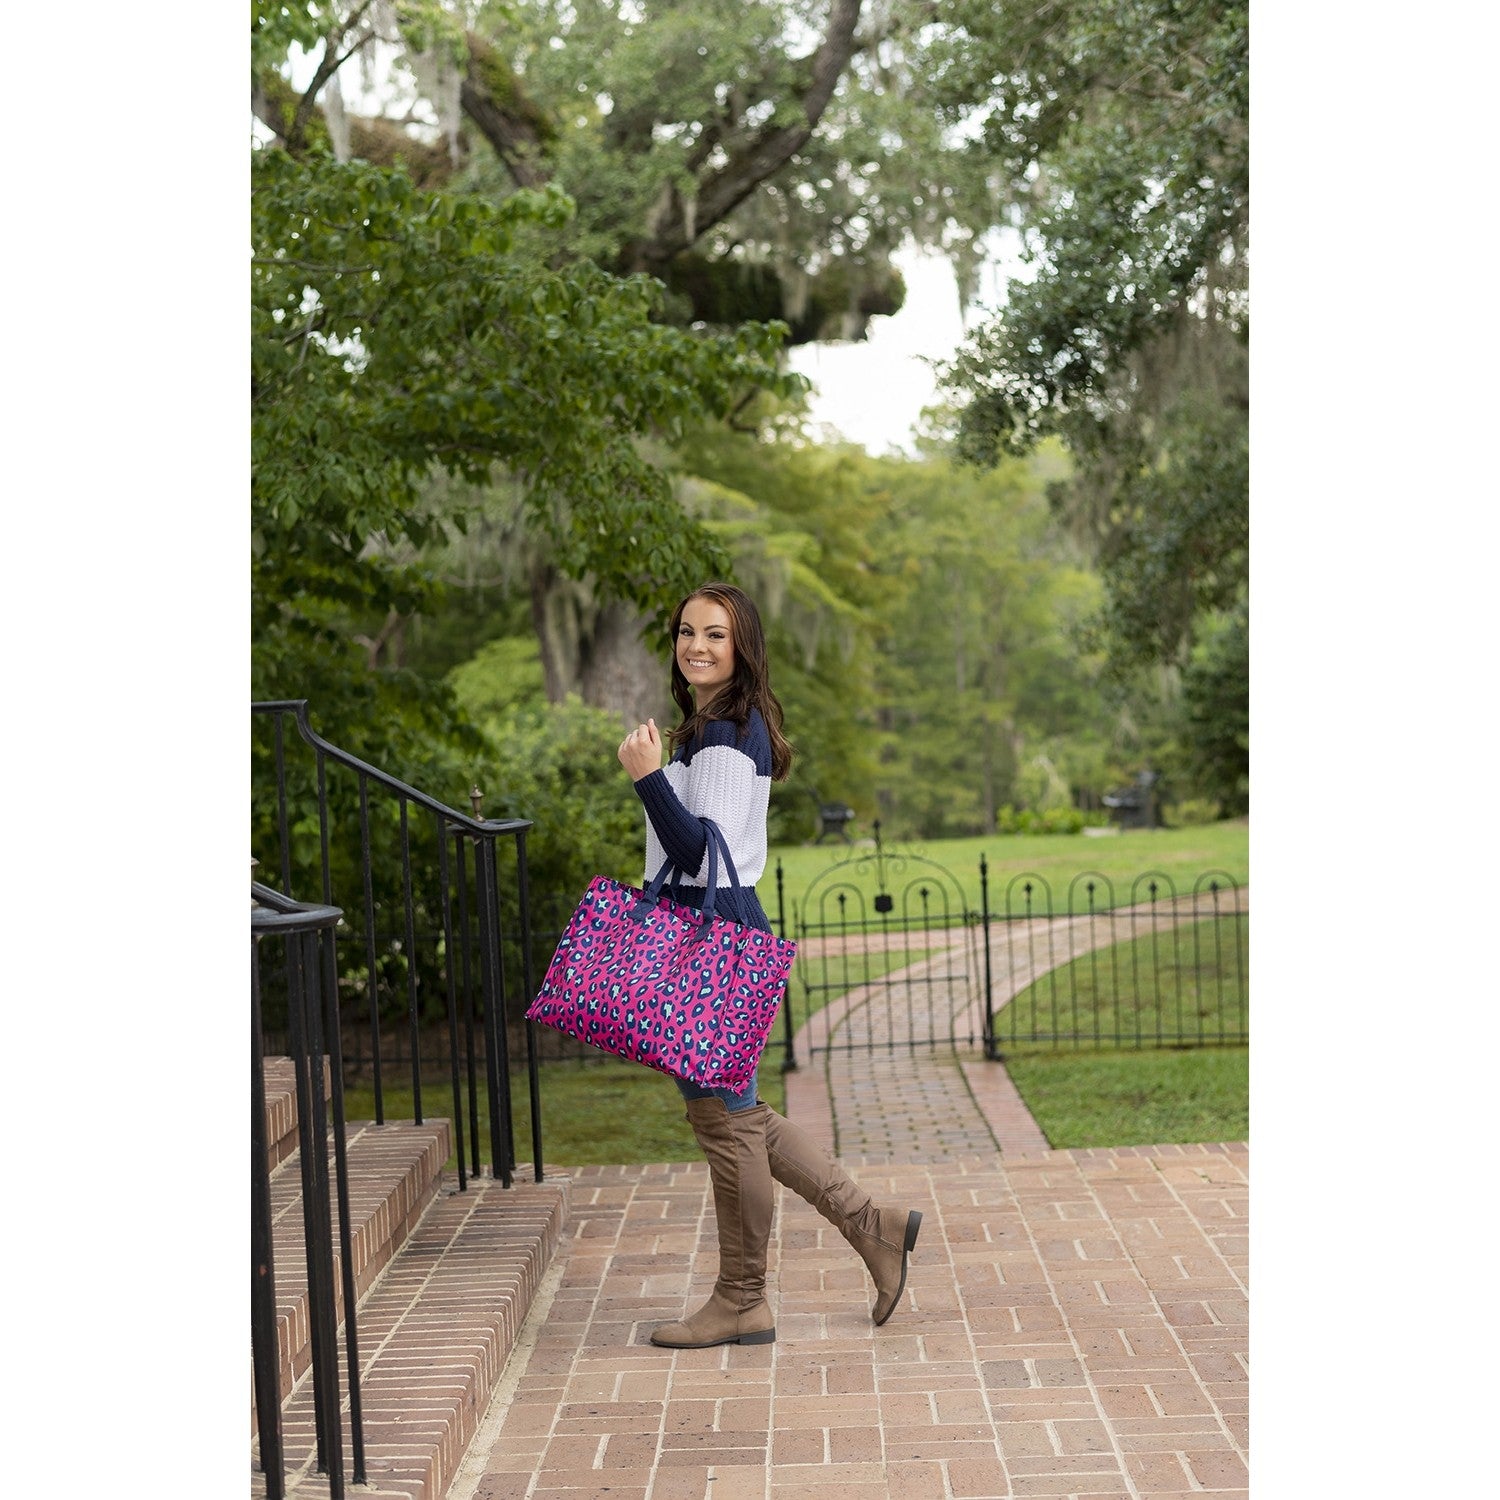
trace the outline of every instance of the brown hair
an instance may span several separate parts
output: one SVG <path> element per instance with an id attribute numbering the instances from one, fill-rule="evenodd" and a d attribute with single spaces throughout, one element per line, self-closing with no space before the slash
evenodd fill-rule
<path id="1" fill-rule="evenodd" d="M 782 733 L 783 710 L 770 686 L 767 646 L 759 612 L 753 601 L 736 586 L 711 581 L 684 598 L 675 609 L 670 622 L 672 696 L 684 715 L 681 723 L 667 735 L 672 749 L 692 741 L 711 720 L 730 720 L 743 728 L 748 722 L 752 708 L 759 708 L 766 724 L 771 746 L 773 780 L 786 781 L 792 765 L 794 748 Z M 722 606 L 730 617 L 735 666 L 734 676 L 707 706 L 698 707 L 677 660 L 677 639 L 684 611 L 692 600 L 702 598 Z"/>

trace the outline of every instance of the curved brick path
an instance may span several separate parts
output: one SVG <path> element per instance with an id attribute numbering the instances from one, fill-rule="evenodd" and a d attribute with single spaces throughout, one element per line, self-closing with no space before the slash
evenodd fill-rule
<path id="1" fill-rule="evenodd" d="M 1241 1143 L 1050 1151 L 1000 1066 L 946 1047 L 854 1058 L 834 1052 L 787 1075 L 788 1114 L 837 1146 L 852 1171 L 876 1195 L 923 1209 L 924 1221 L 902 1307 L 881 1330 L 870 1325 L 867 1276 L 843 1240 L 801 1200 L 781 1190 L 768 1267 L 779 1310 L 775 1345 L 668 1352 L 645 1343 L 650 1327 L 706 1297 L 716 1270 L 716 1240 L 705 1164 L 571 1168 L 568 1235 L 449 1500 L 962 1500 L 1032 1496 L 1150 1500 L 1246 1496 L 1247 1148 Z M 875 987 L 842 1007 L 849 1031 L 883 1025 Z M 1030 977 L 1022 963 L 995 978 L 1005 998 Z"/>

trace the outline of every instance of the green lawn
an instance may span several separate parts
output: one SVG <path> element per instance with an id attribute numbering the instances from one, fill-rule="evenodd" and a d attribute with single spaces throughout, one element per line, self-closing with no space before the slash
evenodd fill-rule
<path id="1" fill-rule="evenodd" d="M 1247 919 L 1224 918 L 1180 926 L 1175 933 L 1145 936 L 1083 955 L 1041 977 L 1000 1010 L 996 1028 L 999 1047 L 1013 1081 L 1047 1139 L 1055 1147 L 1089 1147 L 1246 1139 L 1248 1132 L 1248 1048 L 1238 1040 L 1248 1034 Z M 1230 1044 L 1186 1048 L 1154 1044 L 1159 1036 L 1230 1040 Z"/>
<path id="2" fill-rule="evenodd" d="M 1220 871 L 1241 887 L 1249 883 L 1249 821 L 1242 819 L 1187 829 L 1134 830 L 1096 837 L 1084 834 L 1040 836 L 1002 835 L 884 845 L 886 888 L 894 893 L 928 873 L 928 866 L 912 859 L 903 870 L 894 857 L 907 853 L 937 863 L 953 875 L 967 907 L 978 910 L 980 898 L 979 857 L 987 859 L 990 909 L 996 915 L 1005 913 L 1008 891 L 1013 913 L 1025 906 L 1020 877 L 1039 876 L 1050 887 L 1054 911 L 1066 909 L 1070 884 L 1077 876 L 1102 875 L 1112 886 L 1115 905 L 1130 902 L 1136 878 L 1153 872 L 1167 876 L 1180 894 L 1190 893 L 1198 876 Z M 781 864 L 782 890 L 789 936 L 796 911 L 806 908 L 805 896 L 816 878 L 844 862 L 855 861 L 835 877 L 858 888 L 868 904 L 879 886 L 874 848 L 829 843 L 809 846 L 774 846 L 757 890 L 774 924 L 778 917 L 777 865 Z M 1101 881 L 1095 899 L 1096 908 L 1110 904 L 1108 890 Z M 1087 904 L 1081 889 L 1074 897 L 1079 910 Z"/>
<path id="3" fill-rule="evenodd" d="M 1133 1145 L 1245 1140 L 1248 1135 L 1248 1049 L 1242 1046 L 1175 1050 L 1074 1051 L 1007 1056 L 1006 1068 L 1050 1144 L 1057 1148 L 1097 1148 Z"/>
<path id="4" fill-rule="evenodd" d="M 996 1017 L 996 1036 L 1007 1057 L 1051 1049 L 1057 1039 L 1068 1045 L 1112 1044 L 1135 1047 L 1183 1043 L 1241 1043 L 1248 1034 L 1247 953 L 1249 915 L 1190 923 L 1093 950 L 1047 972 L 1002 1007 Z"/>
<path id="5" fill-rule="evenodd" d="M 633 1063 L 601 1055 L 597 1060 L 547 1062 L 540 1067 L 544 1162 L 558 1166 L 693 1161 L 699 1153 L 685 1118 L 683 1102 L 672 1079 Z M 527 1076 L 522 1070 L 511 1077 L 518 1161 L 531 1161 L 531 1115 Z M 778 1048 L 773 1047 L 759 1074 L 759 1095 L 780 1112 L 784 1110 L 785 1096 Z M 427 1117 L 451 1116 L 451 1085 L 424 1082 L 423 1101 Z M 374 1118 L 373 1087 L 362 1085 L 346 1088 L 346 1119 Z M 412 1090 L 386 1085 L 384 1099 L 387 1119 L 411 1118 Z M 481 1078 L 478 1092 L 482 1159 L 489 1164 L 487 1088 Z M 456 1169 L 456 1160 L 450 1156 L 449 1169 Z"/>

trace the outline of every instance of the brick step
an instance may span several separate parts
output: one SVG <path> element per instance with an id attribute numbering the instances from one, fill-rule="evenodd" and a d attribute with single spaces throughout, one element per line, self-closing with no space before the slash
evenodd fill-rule
<path id="1" fill-rule="evenodd" d="M 263 1068 L 268 1168 L 273 1171 L 295 1151 L 298 1145 L 297 1126 L 298 1119 L 295 1082 L 295 1065 L 290 1057 L 272 1056 L 264 1059 Z M 331 1070 L 327 1057 L 324 1061 L 325 1100 L 331 1096 Z"/>
<path id="2" fill-rule="evenodd" d="M 297 1147 L 297 1117 L 294 1066 L 289 1057 L 266 1057 L 263 1066 L 265 1101 L 264 1114 L 267 1145 L 268 1166 L 273 1172 Z"/>
<path id="3" fill-rule="evenodd" d="M 346 1129 L 351 1229 L 351 1255 L 357 1303 L 362 1298 L 416 1226 L 424 1210 L 437 1193 L 452 1137 L 447 1120 L 435 1119 L 418 1126 L 408 1122 L 349 1122 Z M 300 1163 L 295 1151 L 278 1168 L 271 1180 L 281 1393 L 284 1401 L 310 1366 L 311 1355 Z M 342 1276 L 336 1238 L 334 1260 L 335 1287 L 339 1320 L 343 1315 Z M 335 1227 L 338 1219 L 333 1151 L 329 1146 L 329 1181 Z"/>
<path id="4" fill-rule="evenodd" d="M 364 1435 L 369 1491 L 355 1487 L 345 1391 L 343 1448 L 347 1493 L 399 1496 L 406 1500 L 442 1500 L 500 1379 L 568 1218 L 568 1179 L 550 1175 L 539 1185 L 518 1174 L 510 1191 L 491 1180 L 471 1181 L 465 1193 L 441 1192 L 360 1305 L 358 1321 Z M 329 1492 L 328 1480 L 316 1474 L 313 1381 L 303 1378 L 282 1411 L 289 1500 L 319 1500 Z M 252 1499 L 266 1495 L 257 1461 L 252 1478 Z M 339 1355 L 341 1386 L 347 1365 L 341 1336 Z"/>

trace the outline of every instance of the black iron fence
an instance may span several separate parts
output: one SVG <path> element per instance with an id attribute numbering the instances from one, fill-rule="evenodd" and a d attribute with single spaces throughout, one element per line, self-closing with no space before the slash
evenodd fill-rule
<path id="1" fill-rule="evenodd" d="M 385 1123 L 390 1068 L 399 1067 L 415 1123 L 424 1121 L 434 1078 L 439 1078 L 455 1139 L 459 1190 L 484 1170 L 480 1107 L 484 1103 L 491 1173 L 510 1188 L 516 1163 L 516 1102 L 512 1096 L 513 1054 L 524 1049 L 534 1176 L 543 1180 L 543 1157 L 536 1029 L 523 1018 L 533 990 L 534 956 L 526 852 L 527 820 L 485 820 L 475 790 L 473 814 L 462 813 L 323 739 L 311 728 L 305 699 L 252 704 L 261 828 L 274 849 L 254 849 L 264 873 L 275 873 L 284 892 L 315 885 L 323 905 L 341 904 L 348 936 L 339 949 L 337 984 L 350 1051 L 343 1064 L 348 1076 L 371 1081 L 375 1123 Z M 273 984 L 264 996 L 265 1026 L 273 1044 L 287 1036 L 287 996 Z"/>
<path id="2" fill-rule="evenodd" d="M 802 893 L 788 897 L 781 862 L 776 863 L 777 929 L 800 944 L 783 1011 L 782 1068 L 789 1070 L 826 1052 L 873 1052 L 961 1045 L 978 1046 L 993 1060 L 1016 1048 L 1177 1047 L 1248 1043 L 1248 899 L 1228 872 L 1209 870 L 1183 891 L 1163 871 L 1146 872 L 1122 887 L 1100 872 L 1084 872 L 1056 893 L 1046 878 L 1031 871 L 1010 876 L 1001 890 L 992 890 L 989 863 L 980 857 L 976 900 L 971 900 L 951 871 L 922 856 L 882 848 L 877 834 L 875 849 L 824 870 Z"/>
<path id="3" fill-rule="evenodd" d="M 283 1500 L 286 1484 L 281 1418 L 280 1361 L 262 1035 L 263 975 L 273 971 L 282 977 L 290 1055 L 294 1068 L 318 1472 L 327 1476 L 330 1500 L 343 1500 L 345 1471 L 337 1342 L 340 1300 L 344 1322 L 353 1482 L 366 1483 L 342 1075 L 335 930 L 343 914 L 337 907 L 300 904 L 265 886 L 252 883 L 251 941 L 252 1137 L 251 1207 L 252 1359 L 257 1432 L 268 1500 Z M 330 1189 L 328 1142 L 332 1138 L 335 1175 Z M 336 1233 L 340 1276 L 334 1275 Z"/>
<path id="4" fill-rule="evenodd" d="M 991 948 L 1002 968 L 1002 985 L 996 994 L 991 1055 L 1020 1047 L 1190 1047 L 1249 1043 L 1247 893 L 1224 871 L 1208 871 L 1183 890 L 1165 873 L 1152 870 L 1119 887 L 1098 871 L 1079 874 L 1059 893 L 1039 874 L 1018 874 L 1007 883 L 1002 904 L 1000 938 Z"/>

